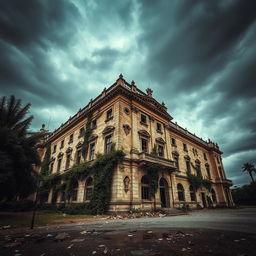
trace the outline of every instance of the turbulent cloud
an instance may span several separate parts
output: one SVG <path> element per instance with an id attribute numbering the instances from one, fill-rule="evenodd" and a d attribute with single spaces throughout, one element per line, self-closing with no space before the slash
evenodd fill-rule
<path id="1" fill-rule="evenodd" d="M 25 102 L 32 102 L 33 129 L 38 129 L 43 122 L 51 130 L 55 129 L 71 115 L 100 93 L 103 88 L 112 84 L 119 73 L 123 73 L 128 81 L 134 79 L 140 88 L 145 89 L 150 86 L 155 91 L 154 96 L 160 101 L 165 101 L 170 113 L 178 123 L 200 136 L 217 141 L 224 153 L 223 157 L 228 175 L 235 183 L 240 185 L 250 181 L 249 177 L 241 173 L 241 166 L 244 162 L 255 160 L 256 150 L 255 136 L 256 132 L 256 88 L 255 84 L 256 78 L 255 68 L 256 62 L 256 4 L 252 1 L 237 0 L 233 1 L 190 1 L 186 0 L 176 1 L 151 0 L 115 1 L 81 1 L 77 0 L 61 1 L 24 1 L 15 0 L 0 2 L 0 95 L 14 94 Z"/>

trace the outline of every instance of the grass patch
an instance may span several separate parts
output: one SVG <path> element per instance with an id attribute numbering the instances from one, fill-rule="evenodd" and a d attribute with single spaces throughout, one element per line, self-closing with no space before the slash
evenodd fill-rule
<path id="1" fill-rule="evenodd" d="M 79 215 L 68 215 L 70 214 L 63 215 L 63 213 L 54 212 L 48 211 L 42 210 L 44 211 L 38 211 L 36 214 L 35 222 L 35 226 L 41 226 L 59 224 L 77 222 L 89 220 L 92 219 L 101 218 L 104 216 L 84 215 L 85 214 Z M 32 212 L 0 212 L 0 226 L 10 225 L 15 228 L 22 227 L 30 227 L 32 215 Z"/>

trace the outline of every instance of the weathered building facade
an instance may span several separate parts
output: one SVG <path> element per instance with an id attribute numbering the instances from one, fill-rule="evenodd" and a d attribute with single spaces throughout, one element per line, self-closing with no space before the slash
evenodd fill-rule
<path id="1" fill-rule="evenodd" d="M 168 113 L 166 107 L 155 100 L 150 89 L 145 93 L 138 89 L 134 82 L 130 84 L 125 81 L 121 74 L 116 82 L 97 97 L 62 125 L 49 136 L 46 143 L 51 146 L 51 156 L 50 169 L 51 173 L 64 172 L 74 165 L 86 161 L 94 161 L 96 153 L 105 153 L 109 151 L 112 143 L 115 143 L 116 149 L 122 149 L 125 153 L 125 160 L 114 170 L 112 186 L 112 194 L 109 207 L 109 211 L 127 211 L 136 208 L 147 210 L 154 208 L 170 208 L 181 207 L 184 203 L 192 208 L 199 205 L 203 207 L 220 205 L 232 207 L 233 203 L 229 188 L 232 182 L 226 178 L 221 158 L 222 153 L 217 145 L 210 141 L 206 142 L 171 121 L 172 117 Z M 86 202 L 90 201 L 93 189 L 93 177 L 89 176 L 84 180 L 78 181 L 78 185 L 71 198 L 72 202 Z M 147 174 L 147 170 L 143 167 L 147 163 L 158 163 L 159 184 L 154 199 L 149 195 L 150 180 Z M 210 191 L 202 187 L 195 191 L 188 181 L 187 173 L 196 173 L 196 169 L 200 171 L 199 175 L 212 181 L 212 187 Z M 89 139 L 89 147 L 87 158 L 83 159 L 81 151 L 84 129 L 89 113 L 92 119 L 91 125 L 92 133 Z M 48 202 L 62 203 L 63 199 L 60 193 L 53 198 L 50 192 Z"/>

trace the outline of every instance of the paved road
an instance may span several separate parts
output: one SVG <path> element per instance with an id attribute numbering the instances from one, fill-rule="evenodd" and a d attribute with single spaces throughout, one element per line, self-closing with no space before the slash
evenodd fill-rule
<path id="1" fill-rule="evenodd" d="M 244 209 L 230 209 L 208 210 L 197 211 L 189 213 L 189 215 L 175 216 L 160 218 L 143 218 L 139 219 L 119 220 L 102 220 L 90 222 L 76 223 L 68 224 L 61 226 L 61 229 L 66 230 L 94 229 L 99 230 L 125 230 L 134 229 L 167 228 L 171 229 L 172 228 L 194 228 L 211 229 L 243 232 L 252 233 L 256 234 L 256 208 L 246 208 Z"/>

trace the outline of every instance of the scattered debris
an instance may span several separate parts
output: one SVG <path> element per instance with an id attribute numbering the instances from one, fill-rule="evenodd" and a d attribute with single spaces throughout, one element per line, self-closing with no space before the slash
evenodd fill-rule
<path id="1" fill-rule="evenodd" d="M 12 248 L 17 247 L 22 245 L 22 243 L 20 242 L 10 242 L 12 243 L 8 243 L 3 246 L 5 248 Z"/>
<path id="2" fill-rule="evenodd" d="M 72 248 L 74 244 L 72 244 L 68 246 L 67 249 L 71 249 Z"/>
<path id="3" fill-rule="evenodd" d="M 55 236 L 55 241 L 62 241 L 69 237 L 69 234 L 65 232 L 61 233 L 60 233 Z"/>
<path id="4" fill-rule="evenodd" d="M 103 252 L 105 254 L 107 254 L 108 250 L 108 248 L 106 246 Z"/>
<path id="5" fill-rule="evenodd" d="M 240 242 L 240 240 L 233 240 L 233 242 L 237 242 L 236 243 Z"/>
<path id="6" fill-rule="evenodd" d="M 86 239 L 80 239 L 79 238 L 71 240 L 71 243 L 82 242 Z"/>
<path id="7" fill-rule="evenodd" d="M 142 211 L 140 212 L 131 212 L 127 214 L 117 215 L 115 214 L 107 217 L 107 219 L 115 219 L 113 220 L 122 219 L 132 219 L 136 218 L 151 217 L 165 217 L 168 215 L 164 212 L 162 211 L 150 211 L 148 212 Z"/>
<path id="8" fill-rule="evenodd" d="M 10 225 L 7 225 L 0 227 L 0 229 L 2 229 L 6 230 L 12 228 L 12 226 Z"/>
<path id="9" fill-rule="evenodd" d="M 128 234 L 128 237 L 133 237 L 133 234 Z"/>
<path id="10" fill-rule="evenodd" d="M 182 251 L 186 251 L 187 249 L 186 248 L 182 248 L 181 252 Z"/>
<path id="11" fill-rule="evenodd" d="M 97 251 L 93 251 L 92 253 L 93 255 L 97 253 Z"/>
<path id="12" fill-rule="evenodd" d="M 46 238 L 47 237 L 48 238 L 52 238 L 54 236 L 51 234 L 47 234 Z"/>
<path id="13" fill-rule="evenodd" d="M 80 234 L 86 234 L 88 232 L 85 230 L 83 231 L 81 231 Z"/>

